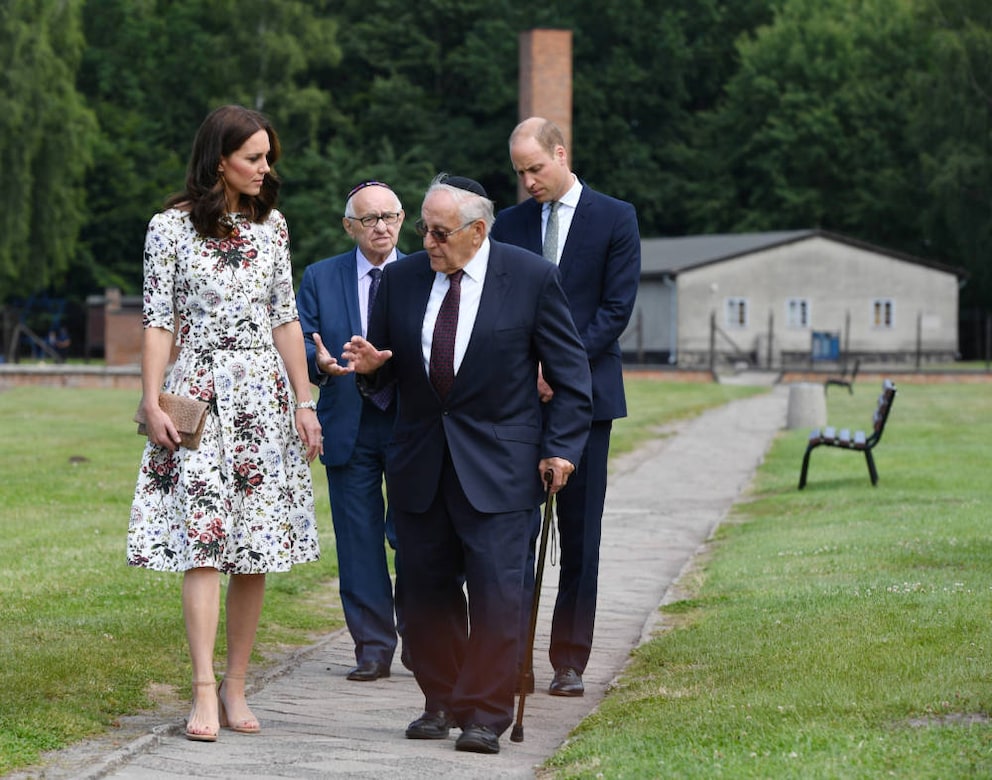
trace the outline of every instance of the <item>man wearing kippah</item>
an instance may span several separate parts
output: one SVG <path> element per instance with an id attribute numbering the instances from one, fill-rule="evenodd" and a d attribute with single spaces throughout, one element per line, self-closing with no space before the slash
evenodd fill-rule
<path id="1" fill-rule="evenodd" d="M 425 698 L 424 713 L 406 728 L 409 739 L 447 739 L 451 727 L 461 727 L 455 750 L 492 754 L 499 752 L 499 736 L 512 724 L 518 638 L 531 520 L 544 496 L 544 474 L 550 474 L 549 490 L 563 488 L 581 455 L 592 415 L 589 364 L 567 307 L 557 268 L 531 252 L 489 240 L 494 206 L 479 183 L 462 177 L 441 175 L 427 189 L 417 227 L 426 249 L 394 263 L 385 273 L 366 339 L 356 335 L 342 354 L 358 375 L 358 387 L 371 396 L 391 386 L 396 392 L 399 411 L 386 465 L 389 501 L 395 515 L 398 545 L 403 563 L 405 642 L 411 647 L 414 674 Z M 539 364 L 558 392 L 543 409 L 535 389 Z"/>
<path id="2" fill-rule="evenodd" d="M 388 568 L 384 538 L 395 549 L 395 535 L 391 512 L 384 504 L 383 489 L 385 451 L 394 424 L 396 405 L 388 392 L 376 398 L 363 398 L 355 387 L 355 377 L 334 356 L 354 333 L 364 334 L 383 269 L 403 255 L 395 249 L 405 214 L 398 197 L 386 183 L 367 180 L 356 186 L 346 197 L 342 226 L 357 246 L 346 253 L 307 266 L 297 296 L 300 321 L 306 338 L 310 380 L 321 388 L 316 410 L 323 429 L 324 452 L 321 458 L 326 470 L 338 561 L 340 593 L 346 622 L 355 644 L 356 666 L 347 673 L 348 680 L 366 682 L 388 677 L 397 644 L 397 624 L 402 631 L 399 575 L 397 581 L 394 623 L 394 591 Z"/>

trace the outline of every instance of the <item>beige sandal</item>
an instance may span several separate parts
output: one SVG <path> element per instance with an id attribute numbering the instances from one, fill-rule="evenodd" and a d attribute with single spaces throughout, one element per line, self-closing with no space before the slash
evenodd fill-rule
<path id="1" fill-rule="evenodd" d="M 194 691 L 194 702 L 190 717 L 186 720 L 185 735 L 188 740 L 206 742 L 216 742 L 218 737 L 219 727 L 212 730 L 205 726 L 199 727 L 201 730 L 192 730 L 191 722 L 195 714 L 195 688 L 207 686 L 213 688 L 216 684 L 214 680 L 200 682 L 194 681 L 192 684 Z"/>
<path id="2" fill-rule="evenodd" d="M 260 724 L 253 714 L 250 718 L 245 718 L 234 723 L 230 722 L 227 716 L 226 707 L 221 691 L 225 680 L 229 678 L 233 680 L 244 680 L 245 676 L 226 675 L 217 688 L 219 712 L 219 722 L 221 727 L 227 728 L 235 732 L 245 734 L 259 734 L 261 730 Z"/>

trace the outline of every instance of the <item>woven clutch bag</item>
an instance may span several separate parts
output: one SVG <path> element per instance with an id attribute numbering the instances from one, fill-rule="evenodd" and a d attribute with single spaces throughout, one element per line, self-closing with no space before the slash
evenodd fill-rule
<path id="1" fill-rule="evenodd" d="M 181 446 L 191 449 L 198 449 L 205 422 L 208 406 L 206 402 L 169 393 L 161 393 L 159 397 L 159 406 L 170 418 L 180 434 L 181 440 Z M 134 421 L 138 423 L 137 434 L 147 436 L 146 420 L 140 406 L 134 417 Z"/>

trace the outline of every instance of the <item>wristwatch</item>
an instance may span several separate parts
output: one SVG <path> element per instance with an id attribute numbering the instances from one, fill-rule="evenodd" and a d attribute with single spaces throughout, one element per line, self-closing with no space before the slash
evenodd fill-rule
<path id="1" fill-rule="evenodd" d="M 313 400 L 305 400 L 307 401 L 298 402 L 295 407 L 297 411 L 298 410 L 303 409 L 316 410 L 317 406 L 316 402 Z"/>

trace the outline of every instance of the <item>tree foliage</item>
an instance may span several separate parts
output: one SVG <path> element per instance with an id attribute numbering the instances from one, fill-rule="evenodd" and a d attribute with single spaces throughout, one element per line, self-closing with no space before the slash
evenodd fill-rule
<path id="1" fill-rule="evenodd" d="M 205 115 L 217 105 L 233 102 L 259 109 L 271 116 L 280 133 L 286 160 L 316 145 L 318 129 L 333 120 L 332 92 L 316 86 L 314 73 L 334 66 L 341 57 L 336 44 L 337 21 L 326 16 L 327 4 L 284 0 L 218 1 L 180 0 L 137 3 L 132 0 L 88 0 L 86 18 L 87 49 L 80 82 L 99 118 L 102 130 L 86 192 L 92 215 L 83 232 L 85 250 L 76 279 L 91 290 L 114 284 L 132 292 L 140 288 L 142 238 L 150 215 L 160 208 L 166 196 L 182 187 L 193 134 Z"/>
<path id="2" fill-rule="evenodd" d="M 992 5 L 984 0 L 930 0 L 922 4 L 920 20 L 932 33 L 930 52 L 931 66 L 915 79 L 916 104 L 922 108 L 909 117 L 909 134 L 915 148 L 921 150 L 921 179 L 925 184 L 928 203 L 922 215 L 931 254 L 965 266 L 971 277 L 962 297 L 965 306 L 992 309 L 992 115 Z"/>
<path id="3" fill-rule="evenodd" d="M 84 44 L 80 20 L 80 3 L 63 0 L 7 0 L 0 8 L 0 169 L 4 175 L 4 187 L 0 189 L 0 288 L 17 295 L 25 280 L 42 287 L 60 280 L 76 254 L 78 233 L 88 215 L 83 199 L 83 184 L 96 138 L 96 124 L 91 111 L 75 87 L 76 74 Z"/>
<path id="4" fill-rule="evenodd" d="M 910 236 L 921 200 L 916 155 L 906 139 L 905 122 L 913 97 L 904 75 L 918 71 L 926 51 L 907 4 L 901 0 L 785 0 L 772 25 L 762 27 L 739 42 L 740 67 L 727 84 L 726 99 L 714 110 L 701 118 L 714 179 L 701 179 L 694 193 L 704 230 L 737 231 L 822 227 L 871 238 L 884 245 L 919 242 Z"/>
<path id="5" fill-rule="evenodd" d="M 992 299 L 992 276 L 984 253 L 992 226 L 989 209 L 992 181 L 989 112 L 992 87 L 992 6 L 978 0 L 924 0 L 783 0 L 770 23 L 739 40 L 740 66 L 727 82 L 725 100 L 697 117 L 704 142 L 698 155 L 704 175 L 690 187 L 692 232 L 741 231 L 823 227 L 904 252 L 964 267 L 972 275 L 962 297 L 965 304 L 989 306 Z"/>
<path id="6" fill-rule="evenodd" d="M 289 219 L 297 269 L 350 245 L 340 226 L 344 194 L 361 178 L 390 180 L 415 217 L 425 185 L 444 169 L 478 178 L 501 208 L 517 200 L 505 142 L 517 118 L 518 38 L 521 31 L 552 27 L 573 30 L 573 167 L 589 185 L 635 203 L 643 236 L 818 227 L 967 268 L 972 275 L 964 299 L 987 308 L 992 297 L 989 245 L 992 168 L 992 5 L 982 0 L 631 0 L 621 5 L 588 0 L 422 0 L 240 0 L 9 0 L 0 7 L 0 157 L 7 183 L 0 206 L 0 298 L 48 287 L 79 298 L 113 284 L 133 293 L 140 287 L 142 237 L 149 217 L 182 182 L 192 136 L 204 116 L 220 103 L 235 102 L 261 109 L 273 119 L 283 143 L 281 204 Z M 403 231 L 401 249 L 419 248 L 412 231 Z"/>

